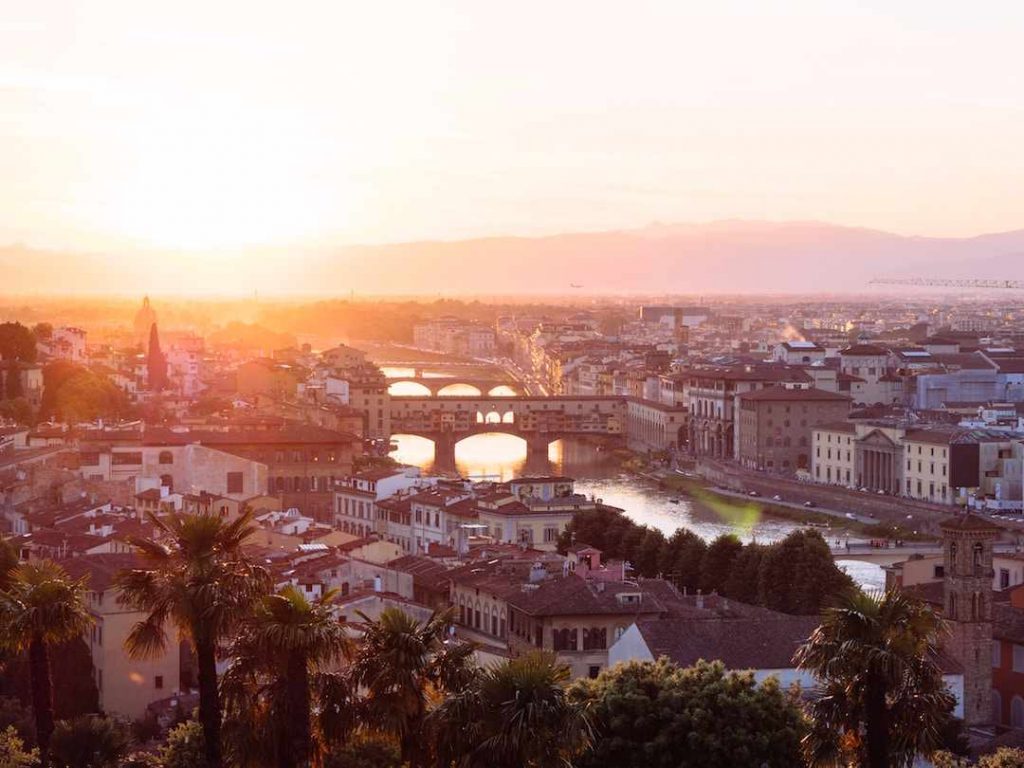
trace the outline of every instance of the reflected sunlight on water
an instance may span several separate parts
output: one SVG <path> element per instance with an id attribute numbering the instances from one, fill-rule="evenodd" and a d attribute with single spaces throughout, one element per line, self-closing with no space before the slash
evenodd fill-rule
<path id="1" fill-rule="evenodd" d="M 431 391 L 421 383 L 406 381 L 391 383 L 388 388 L 388 392 L 391 396 L 402 397 L 431 396 Z"/>
<path id="2" fill-rule="evenodd" d="M 595 444 L 580 440 L 557 440 L 550 445 L 546 465 L 529 467 L 530 474 L 563 474 L 576 479 L 576 490 L 580 493 L 602 499 L 607 504 L 621 508 L 634 521 L 659 529 L 667 536 L 682 526 L 709 540 L 725 533 L 734 533 L 744 541 L 754 540 L 766 543 L 780 539 L 800 526 L 792 521 L 762 517 L 748 527 L 737 526 L 705 505 L 658 487 L 648 480 L 622 471 L 618 459 L 609 451 L 600 450 Z M 527 473 L 527 449 L 525 441 L 515 436 L 497 433 L 487 433 L 466 438 L 456 445 L 456 467 L 462 476 L 506 481 Z M 428 472 L 433 468 L 434 454 L 432 442 L 424 438 L 406 435 L 394 435 L 398 449 L 390 454 L 398 461 L 420 467 Z M 843 561 L 840 565 L 859 583 L 868 587 L 884 585 L 884 574 L 876 564 Z M 827 539 L 831 533 L 823 532 Z"/>

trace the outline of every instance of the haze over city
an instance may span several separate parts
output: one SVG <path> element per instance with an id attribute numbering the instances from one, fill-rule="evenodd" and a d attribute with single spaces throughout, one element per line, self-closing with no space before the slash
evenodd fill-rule
<path id="1" fill-rule="evenodd" d="M 917 267 L 934 252 L 943 269 L 970 268 L 991 277 L 1018 277 L 1022 234 L 948 244 L 919 238 L 968 238 L 1024 228 L 1024 119 L 1018 99 L 1020 4 L 999 1 L 980 16 L 957 4 L 810 2 L 732 2 L 555 3 L 306 3 L 287 18 L 250 4 L 182 2 L 159 10 L 128 2 L 39 2 L 8 8 L 0 29 L 0 168 L 0 244 L 28 247 L 0 249 L 0 264 L 20 267 L 5 287 L 11 292 L 193 290 L 419 292 L 529 291 L 536 283 L 522 277 L 542 264 L 555 271 L 545 290 L 569 284 L 566 272 L 583 267 L 592 291 L 668 289 L 702 291 L 803 290 L 778 278 L 779 272 L 807 272 L 807 239 L 824 254 L 821 290 L 853 290 L 876 268 Z M 735 220 L 776 222 L 782 229 L 770 232 Z M 849 229 L 793 227 L 782 222 L 819 222 Z M 350 246 L 414 242 L 381 251 Z M 715 253 L 725 259 L 713 276 L 706 260 Z M 488 266 L 488 275 L 463 268 L 475 259 Z"/>
<path id="2" fill-rule="evenodd" d="M 314 0 L 269 4 L 225 0 L 33 0 L 0 12 L 0 768 L 1024 768 L 1024 90 L 1024 3 L 899 0 L 546 0 Z"/>

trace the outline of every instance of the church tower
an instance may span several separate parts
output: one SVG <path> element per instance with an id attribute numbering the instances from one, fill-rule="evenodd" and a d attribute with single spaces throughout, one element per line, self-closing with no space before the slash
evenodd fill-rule
<path id="1" fill-rule="evenodd" d="M 993 544 L 1003 529 L 974 514 L 962 514 L 944 521 L 940 526 L 943 536 L 944 564 L 944 614 L 951 631 L 944 648 L 962 665 L 964 672 L 963 704 L 965 725 L 969 727 L 991 723 L 992 655 Z"/>
<path id="2" fill-rule="evenodd" d="M 166 388 L 168 383 L 167 364 L 166 358 L 161 351 L 157 327 L 155 323 L 151 326 L 147 362 L 148 387 L 151 391 L 160 392 Z"/>

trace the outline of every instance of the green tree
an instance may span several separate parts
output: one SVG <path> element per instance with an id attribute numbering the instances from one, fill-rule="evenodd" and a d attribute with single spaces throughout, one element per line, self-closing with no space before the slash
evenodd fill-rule
<path id="1" fill-rule="evenodd" d="M 26 750 L 24 742 L 13 726 L 9 726 L 0 733 L 0 768 L 32 768 L 39 764 L 39 749 Z"/>
<path id="2" fill-rule="evenodd" d="M 52 338 L 53 329 L 52 324 L 45 322 L 40 322 L 33 326 L 32 331 L 34 338 L 38 341 L 45 341 Z"/>
<path id="3" fill-rule="evenodd" d="M 993 753 L 981 756 L 976 763 L 972 763 L 969 759 L 946 752 L 939 752 L 931 757 L 935 768 L 971 768 L 972 764 L 976 768 L 1024 768 L 1024 750 L 1017 748 L 1000 747 Z"/>
<path id="4" fill-rule="evenodd" d="M 248 725 L 254 717 L 262 722 L 252 723 L 268 737 L 263 757 L 275 756 L 279 768 L 298 768 L 319 761 L 312 726 L 314 697 L 320 710 L 319 692 L 323 689 L 325 670 L 340 660 L 348 651 L 351 644 L 344 626 L 334 614 L 332 605 L 337 593 L 329 592 L 311 603 L 294 587 L 288 586 L 279 593 L 265 596 L 257 605 L 251 617 L 244 621 L 241 631 L 232 644 L 230 652 L 232 663 L 224 678 L 223 685 L 226 710 Z M 237 736 L 253 733 L 250 727 Z"/>
<path id="5" fill-rule="evenodd" d="M 471 646 L 447 643 L 451 612 L 434 613 L 427 621 L 419 621 L 399 609 L 386 608 L 375 621 L 360 613 L 364 623 L 364 633 L 350 667 L 352 683 L 365 691 L 360 703 L 364 728 L 391 737 L 399 743 L 402 760 L 415 768 L 426 764 L 428 749 L 422 737 L 426 715 L 444 694 L 460 690 L 472 680 Z"/>
<path id="6" fill-rule="evenodd" d="M 743 551 L 743 545 L 734 534 L 722 534 L 711 543 L 704 555 L 701 564 L 701 572 L 700 587 L 706 594 L 714 591 L 724 592 L 727 581 L 737 557 Z"/>
<path id="7" fill-rule="evenodd" d="M 99 708 L 99 696 L 95 680 L 91 653 L 87 644 L 82 636 L 76 636 L 68 641 L 52 646 L 50 656 L 55 719 L 66 719 L 97 712 Z M 8 660 L 5 666 L 6 675 L 0 686 L 5 693 L 15 694 L 23 703 L 31 700 L 30 658 L 27 651 Z"/>
<path id="8" fill-rule="evenodd" d="M 400 749 L 396 742 L 391 738 L 365 733 L 359 733 L 343 745 L 333 746 L 324 758 L 324 768 L 402 768 Z"/>
<path id="9" fill-rule="evenodd" d="M 13 401 L 23 397 L 20 368 L 15 364 L 11 364 L 7 366 L 4 391 L 4 398 L 8 400 Z"/>
<path id="10" fill-rule="evenodd" d="M 166 627 L 172 625 L 191 642 L 196 654 L 198 669 L 199 719 L 202 724 L 207 761 L 212 768 L 221 767 L 221 710 L 216 667 L 216 650 L 219 642 L 229 637 L 251 610 L 255 602 L 268 591 L 270 580 L 266 570 L 253 563 L 242 551 L 242 544 L 255 530 L 249 510 L 231 523 L 215 516 L 175 514 L 159 517 L 150 514 L 149 520 L 158 530 L 158 539 L 131 539 L 143 561 L 144 568 L 120 573 L 116 581 L 123 603 L 148 614 L 133 627 L 126 640 L 126 649 L 136 658 L 149 658 L 163 653 L 167 643 Z"/>
<path id="11" fill-rule="evenodd" d="M 0 359 L 34 363 L 36 359 L 36 340 L 31 331 L 25 326 L 17 322 L 5 322 L 0 324 Z"/>
<path id="12" fill-rule="evenodd" d="M 56 768 L 115 768 L 122 757 L 127 754 L 131 742 L 127 729 L 110 718 L 84 715 L 73 719 L 59 722 L 55 728 L 51 744 L 51 763 Z"/>
<path id="13" fill-rule="evenodd" d="M 749 604 L 758 604 L 758 586 L 762 560 L 767 549 L 766 546 L 751 542 L 745 545 L 733 560 L 732 565 L 721 591 L 727 597 Z"/>
<path id="14" fill-rule="evenodd" d="M 789 534 L 781 541 L 769 546 L 762 557 L 758 581 L 758 604 L 785 613 L 807 615 L 819 614 L 826 607 L 835 603 L 840 596 L 854 588 L 852 580 L 836 565 L 830 549 L 819 532 L 811 530 L 799 530 Z"/>
<path id="15" fill-rule="evenodd" d="M 800 740 L 805 728 L 797 697 L 782 691 L 773 677 L 758 686 L 751 673 L 727 673 L 721 664 L 701 662 L 684 670 L 663 657 L 655 662 L 629 662 L 605 671 L 596 680 L 578 679 L 569 690 L 570 700 L 589 711 L 596 734 L 592 750 L 573 763 L 582 768 L 613 766 L 617 768 L 734 768 L 738 766 L 766 766 L 770 768 L 792 768 L 801 764 Z"/>
<path id="16" fill-rule="evenodd" d="M 9 419 L 20 425 L 30 425 L 34 423 L 34 412 L 32 406 L 26 398 L 22 397 L 18 397 L 11 400 L 0 400 L 0 417 Z"/>
<path id="17" fill-rule="evenodd" d="M 845 760 L 870 768 L 909 766 L 918 753 L 928 753 L 940 746 L 955 701 L 945 686 L 938 660 L 938 645 L 946 627 L 933 609 L 895 589 L 882 594 L 849 593 L 841 605 L 825 612 L 821 625 L 797 654 L 798 667 L 813 672 L 820 681 L 822 695 L 811 704 L 814 726 L 806 738 L 806 753 L 811 766 L 831 766 Z"/>
<path id="18" fill-rule="evenodd" d="M 205 744 L 204 728 L 197 720 L 188 720 L 176 726 L 170 730 L 166 741 L 160 752 L 159 764 L 164 768 L 213 768 L 208 759 L 208 751 Z"/>
<path id="19" fill-rule="evenodd" d="M 698 536 L 688 529 L 681 528 L 676 530 L 666 543 L 659 560 L 659 571 L 672 581 L 677 588 L 686 590 L 692 593 L 701 587 L 701 565 L 708 545 Z"/>
<path id="20" fill-rule="evenodd" d="M 0 593 L 0 640 L 6 649 L 18 652 L 28 650 L 33 710 L 42 765 L 48 765 L 50 740 L 54 729 L 51 668 L 51 648 L 83 634 L 92 622 L 84 598 L 86 588 L 84 580 L 72 580 L 58 563 L 45 561 L 21 564 L 13 572 L 7 589 Z"/>
<path id="21" fill-rule="evenodd" d="M 570 669 L 549 653 L 535 652 L 478 671 L 464 689 L 449 696 L 427 717 L 431 731 L 437 735 L 439 764 L 470 768 L 544 768 L 568 765 L 589 746 L 592 736 L 590 725 L 580 704 L 568 699 L 566 685 L 571 677 Z"/>

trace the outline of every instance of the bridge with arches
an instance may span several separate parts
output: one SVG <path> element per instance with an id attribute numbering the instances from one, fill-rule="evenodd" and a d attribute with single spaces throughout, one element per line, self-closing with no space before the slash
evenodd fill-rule
<path id="1" fill-rule="evenodd" d="M 442 470 L 455 470 L 455 445 L 461 440 L 478 434 L 498 432 L 522 438 L 527 443 L 528 465 L 546 457 L 550 443 L 568 436 L 593 435 L 624 439 L 626 410 L 624 398 L 606 397 L 541 397 L 519 396 L 507 397 L 482 395 L 455 397 L 392 397 L 390 404 L 391 433 L 413 435 L 432 440 L 435 448 L 435 466 Z"/>
<path id="2" fill-rule="evenodd" d="M 517 395 L 520 391 L 520 385 L 509 377 L 490 377 L 446 376 L 427 377 L 422 375 L 402 376 L 387 379 L 389 389 L 393 384 L 408 383 L 413 383 L 428 389 L 432 397 L 445 396 L 442 391 L 450 387 L 461 386 L 473 387 L 480 396 L 502 396 L 496 391 L 500 388 L 507 388 Z M 392 395 L 396 397 L 405 397 L 402 395 Z M 411 395 L 416 397 L 425 395 Z"/>

